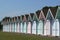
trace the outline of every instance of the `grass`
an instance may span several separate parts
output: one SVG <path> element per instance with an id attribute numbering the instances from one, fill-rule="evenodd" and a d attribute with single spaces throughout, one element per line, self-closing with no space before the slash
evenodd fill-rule
<path id="1" fill-rule="evenodd" d="M 60 38 L 54 37 L 47 37 L 36 35 L 26 34 L 18 33 L 14 33 L 4 32 L 0 32 L 0 40 L 59 40 Z"/>

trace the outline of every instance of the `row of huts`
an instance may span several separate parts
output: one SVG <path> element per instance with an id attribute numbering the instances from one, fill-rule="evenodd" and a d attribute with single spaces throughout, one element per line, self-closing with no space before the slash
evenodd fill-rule
<path id="1" fill-rule="evenodd" d="M 32 34 L 43 35 L 48 36 L 46 35 L 51 36 L 60 36 L 60 6 L 55 6 L 57 7 L 45 7 L 40 10 L 39 10 L 34 13 L 27 14 L 19 16 L 11 17 L 6 17 L 2 20 L 3 28 L 3 32 L 14 32 L 23 33 Z"/>

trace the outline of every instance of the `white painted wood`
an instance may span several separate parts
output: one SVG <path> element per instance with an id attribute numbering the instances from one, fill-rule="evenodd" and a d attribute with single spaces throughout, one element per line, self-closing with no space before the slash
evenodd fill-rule
<path id="1" fill-rule="evenodd" d="M 31 34 L 31 22 L 28 22 L 27 31 L 27 33 Z"/>
<path id="2" fill-rule="evenodd" d="M 12 23 L 12 32 L 15 32 L 14 23 Z"/>
<path id="3" fill-rule="evenodd" d="M 14 23 L 15 25 L 15 32 L 17 32 L 17 27 L 16 23 Z"/>
<path id="4" fill-rule="evenodd" d="M 43 21 L 41 19 L 38 24 L 37 30 L 37 34 L 43 35 Z"/>
<path id="5" fill-rule="evenodd" d="M 44 35 L 50 35 L 50 21 L 48 19 L 44 25 Z"/>
<path id="6" fill-rule="evenodd" d="M 36 21 L 33 21 L 32 28 L 32 34 L 36 34 Z"/>
<path id="7" fill-rule="evenodd" d="M 26 22 L 24 22 L 24 25 L 23 30 L 25 34 L 27 31 L 27 26 Z"/>
<path id="8" fill-rule="evenodd" d="M 56 19 L 53 24 L 52 29 L 52 36 L 59 36 L 59 21 L 60 20 Z"/>
<path id="9" fill-rule="evenodd" d="M 21 33 L 23 33 L 23 24 L 21 22 Z"/>
<path id="10" fill-rule="evenodd" d="M 19 23 L 16 23 L 16 32 L 19 32 Z"/>

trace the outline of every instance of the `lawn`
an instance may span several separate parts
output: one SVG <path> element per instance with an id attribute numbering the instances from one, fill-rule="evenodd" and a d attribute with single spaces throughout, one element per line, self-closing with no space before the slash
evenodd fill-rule
<path id="1" fill-rule="evenodd" d="M 37 35 L 26 34 L 18 33 L 12 33 L 4 32 L 0 32 L 0 40 L 59 40 L 60 38 L 54 37 L 45 37 Z"/>

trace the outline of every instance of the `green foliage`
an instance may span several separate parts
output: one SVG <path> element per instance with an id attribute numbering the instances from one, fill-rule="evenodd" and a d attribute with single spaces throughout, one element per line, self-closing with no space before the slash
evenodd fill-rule
<path id="1" fill-rule="evenodd" d="M 1 32 L 3 26 L 0 21 L 0 30 Z"/>

